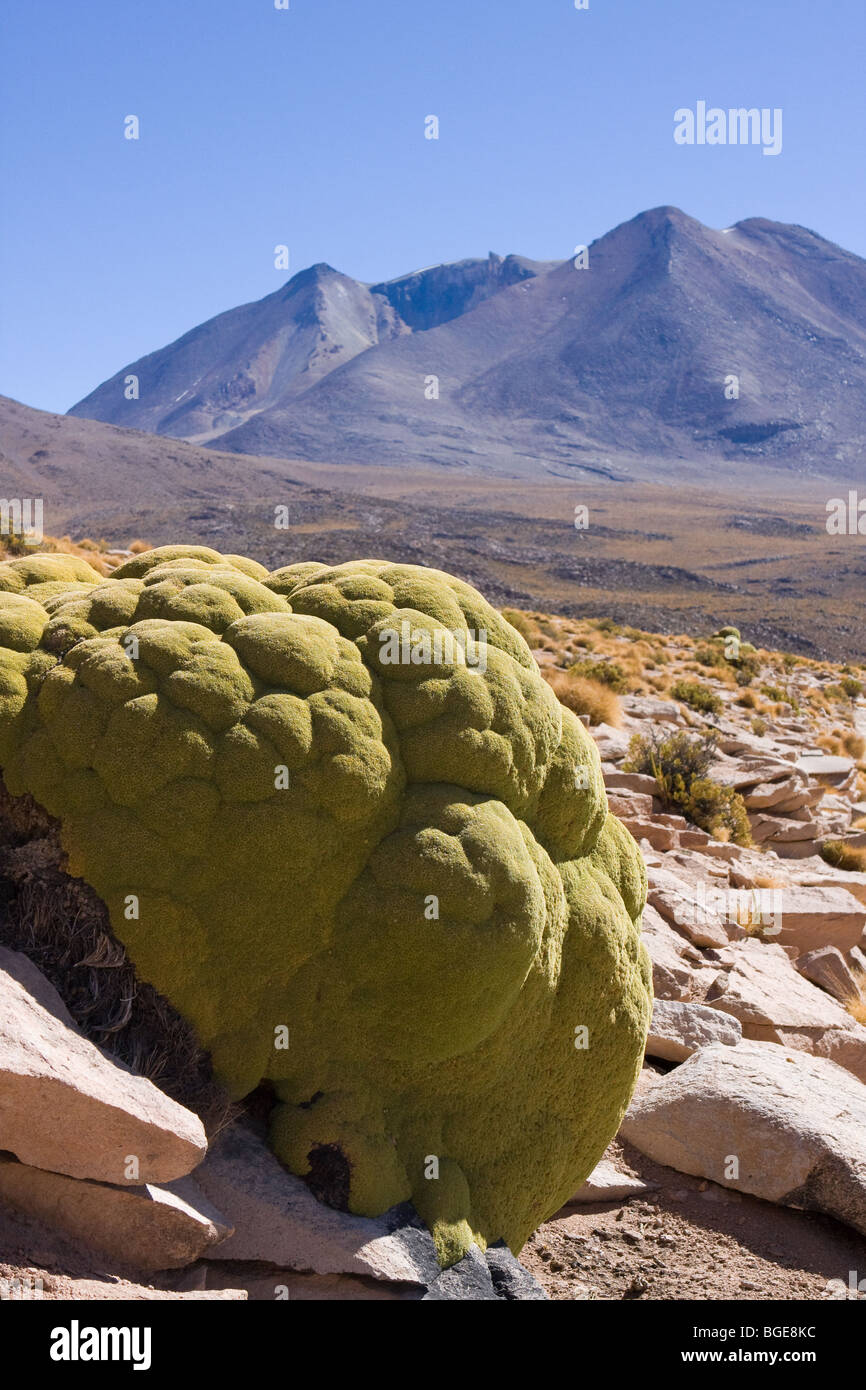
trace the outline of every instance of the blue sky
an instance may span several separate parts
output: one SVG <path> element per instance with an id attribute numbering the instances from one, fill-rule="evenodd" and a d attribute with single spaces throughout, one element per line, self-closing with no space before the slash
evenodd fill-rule
<path id="1" fill-rule="evenodd" d="M 7 2 L 0 25 L 0 311 L 0 392 L 45 409 L 63 411 L 116 370 L 226 308 L 263 296 L 289 277 L 274 267 L 274 246 L 289 245 L 292 273 L 321 260 L 365 281 L 389 278 L 423 265 L 496 251 L 557 259 L 649 206 L 672 203 L 714 227 L 757 215 L 804 224 L 866 256 L 864 203 L 866 8 L 860 0 L 595 0 L 578 12 L 572 0 L 291 0 L 289 11 L 275 10 L 274 0 L 22 0 Z M 714 105 L 783 108 L 784 144 L 779 157 L 764 157 L 759 147 L 680 147 L 673 141 L 674 111 L 701 101 Z M 122 125 L 129 114 L 140 117 L 140 140 L 125 140 Z M 425 116 L 440 119 L 440 140 L 424 139 Z"/>

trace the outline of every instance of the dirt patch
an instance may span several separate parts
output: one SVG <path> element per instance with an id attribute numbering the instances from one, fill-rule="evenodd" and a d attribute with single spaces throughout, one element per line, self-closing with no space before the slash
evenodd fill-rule
<path id="1" fill-rule="evenodd" d="M 617 1164 L 649 1184 L 652 1190 L 624 1203 L 596 1203 L 565 1208 L 536 1231 L 519 1256 L 554 1300 L 812 1300 L 828 1298 L 827 1282 L 841 1279 L 847 1286 L 851 1269 L 859 1271 L 858 1279 L 866 1278 L 866 1240 L 853 1231 L 821 1215 L 782 1208 L 656 1164 L 630 1146 L 616 1144 L 607 1153 L 619 1155 Z"/>

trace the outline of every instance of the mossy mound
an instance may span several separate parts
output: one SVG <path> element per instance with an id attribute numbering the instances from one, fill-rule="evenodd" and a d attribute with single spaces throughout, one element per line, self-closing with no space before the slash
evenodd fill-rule
<path id="1" fill-rule="evenodd" d="M 331 567 L 307 563 L 275 570 L 201 547 L 172 546 L 141 554 L 105 579 L 76 558 L 36 555 L 0 564 L 0 764 L 12 795 L 30 794 L 60 822 L 70 870 L 98 892 L 139 973 L 192 1022 L 221 1079 L 238 1098 L 269 1080 L 278 1098 L 271 1128 L 275 1150 L 293 1171 L 307 1176 L 335 1153 L 347 1172 L 349 1209 L 374 1215 L 410 1197 L 434 1231 L 445 1264 L 461 1256 L 470 1241 L 505 1240 L 515 1251 L 589 1173 L 618 1127 L 639 1071 L 651 1004 L 649 961 L 638 937 L 646 884 L 639 851 L 608 810 L 598 756 L 585 728 L 542 681 L 523 638 L 471 587 L 440 571 L 368 560 Z"/>

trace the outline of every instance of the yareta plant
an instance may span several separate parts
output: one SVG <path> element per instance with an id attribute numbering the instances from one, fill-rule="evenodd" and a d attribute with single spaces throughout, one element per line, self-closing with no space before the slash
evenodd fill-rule
<path id="1" fill-rule="evenodd" d="M 139 555 L 106 579 L 74 557 L 38 554 L 0 564 L 0 759 L 10 794 L 29 793 L 60 822 L 69 868 L 101 897 L 138 971 L 193 1024 L 223 1083 L 240 1098 L 268 1079 L 276 1090 L 272 1146 L 291 1171 L 308 1176 L 324 1154 L 342 1164 L 349 1210 L 372 1216 L 410 1198 L 434 1232 L 443 1263 L 454 1262 L 471 1244 L 505 1240 L 515 1252 L 591 1171 L 618 1127 L 638 1076 L 651 1006 L 650 968 L 638 935 L 646 879 L 637 846 L 608 810 L 598 754 L 583 726 L 542 680 L 523 638 L 470 586 L 440 571 L 368 559 L 341 565 L 295 564 L 271 573 L 250 560 L 200 547 L 167 546 Z"/>

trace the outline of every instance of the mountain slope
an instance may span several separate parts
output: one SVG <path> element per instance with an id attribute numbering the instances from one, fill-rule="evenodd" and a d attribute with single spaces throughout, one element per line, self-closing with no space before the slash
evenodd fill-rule
<path id="1" fill-rule="evenodd" d="M 321 263 L 298 274 L 279 290 L 261 300 L 223 313 L 195 328 L 170 345 L 127 366 L 70 410 L 70 414 L 202 443 L 244 422 L 254 414 L 303 395 L 331 372 L 368 349 L 415 330 L 426 330 L 465 312 L 504 287 L 537 273 L 536 264 L 519 257 L 500 258 L 492 253 L 487 260 L 472 260 L 431 268 L 376 286 L 366 286 Z M 138 399 L 127 399 L 125 388 L 129 375 L 138 378 Z"/>
<path id="2" fill-rule="evenodd" d="M 753 459 L 773 468 L 843 477 L 857 476 L 866 435 L 866 262 L 802 228 L 755 219 L 715 232 L 674 208 L 657 208 L 615 228 L 590 247 L 588 268 L 525 262 L 516 257 L 439 267 L 368 289 L 319 266 L 313 307 L 302 275 L 275 296 L 217 319 L 149 359 L 155 374 L 140 402 L 125 403 L 120 386 L 125 370 L 72 411 L 211 441 L 223 450 L 337 462 L 434 464 L 511 474 L 709 477 L 723 461 Z M 286 338 L 270 376 L 258 367 Z M 213 336 L 223 319 L 231 321 L 217 347 Z M 168 406 L 170 392 L 190 397 Z M 298 311 L 302 298 L 313 326 Z M 253 341 L 265 344 L 254 358 Z"/>

